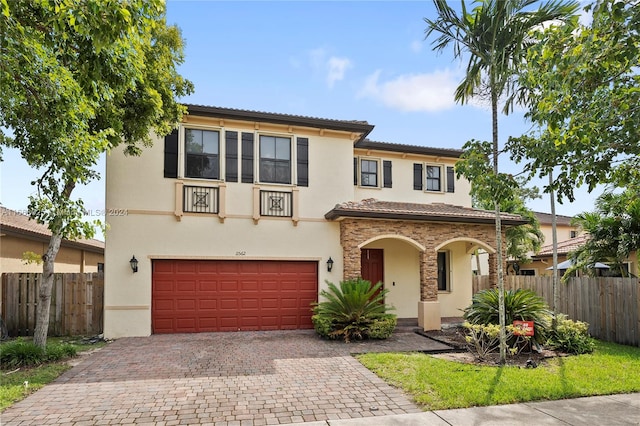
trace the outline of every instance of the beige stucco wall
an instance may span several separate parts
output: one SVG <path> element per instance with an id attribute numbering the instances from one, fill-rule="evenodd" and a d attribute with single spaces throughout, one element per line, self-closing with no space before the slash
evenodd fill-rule
<path id="1" fill-rule="evenodd" d="M 458 241 L 447 245 L 442 249 L 450 251 L 450 268 L 449 272 L 451 286 L 449 291 L 439 291 L 438 296 L 442 317 L 458 317 L 462 316 L 462 310 L 470 304 L 472 295 L 472 275 L 469 266 L 469 261 L 471 254 L 467 252 L 466 242 Z"/>
<path id="2" fill-rule="evenodd" d="M 4 235 L 0 237 L 0 273 L 38 273 L 42 272 L 42 264 L 31 263 L 27 264 L 22 260 L 23 254 L 28 251 L 38 254 L 42 254 L 47 251 L 48 243 L 35 241 L 8 235 Z M 57 254 L 54 267 L 56 273 L 64 273 L 97 272 L 97 265 L 104 262 L 104 255 L 79 249 L 62 246 Z"/>
<path id="3" fill-rule="evenodd" d="M 406 242 L 401 240 L 389 238 L 375 241 L 363 248 L 384 249 L 384 277 L 385 289 L 389 290 L 385 303 L 396 308 L 391 313 L 395 314 L 400 318 L 418 318 L 417 303 L 420 299 L 420 275 L 419 262 L 420 254 L 418 250 Z"/>
<path id="4" fill-rule="evenodd" d="M 298 199 L 297 223 L 290 218 L 261 218 L 253 222 L 255 189 L 292 190 L 294 185 L 225 183 L 225 217 L 223 222 L 217 215 L 186 213 L 180 217 L 176 216 L 176 182 L 192 185 L 219 186 L 223 182 L 203 179 L 164 179 L 163 174 L 164 148 L 163 140 L 159 139 L 139 157 L 126 157 L 119 151 L 111 153 L 107 160 L 107 210 L 126 212 L 120 216 L 110 216 L 106 218 L 110 228 L 106 234 L 105 299 L 105 335 L 112 338 L 124 336 L 145 336 L 151 334 L 151 263 L 154 258 L 313 260 L 319 262 L 319 289 L 326 288 L 325 280 L 339 282 L 342 276 L 342 252 L 339 235 L 339 224 L 324 220 L 324 214 L 337 204 L 353 198 L 353 186 L 343 183 L 352 181 L 353 141 L 350 134 L 324 132 L 322 137 L 318 130 L 260 125 L 258 131 L 253 123 L 230 123 L 189 117 L 191 121 L 201 125 L 209 124 L 220 130 L 222 139 L 224 130 L 255 132 L 257 142 L 259 133 L 280 134 L 294 138 L 300 136 L 309 138 L 309 187 L 296 187 Z M 128 263 L 133 254 L 139 261 L 139 272 L 133 274 Z M 327 273 L 326 262 L 330 256 L 335 261 L 332 273 Z"/>
<path id="5" fill-rule="evenodd" d="M 471 187 L 469 181 L 462 178 L 455 181 L 455 193 L 446 193 L 446 167 L 455 165 L 457 159 L 420 155 L 395 153 L 382 151 L 355 149 L 355 156 L 365 159 L 369 158 L 378 160 L 380 165 L 385 160 L 392 160 L 392 188 L 371 188 L 359 186 L 355 187 L 355 199 L 360 200 L 370 198 L 374 198 L 387 201 L 395 201 L 419 203 L 442 203 L 467 207 L 471 207 L 471 199 L 469 195 Z M 413 163 L 443 166 L 443 192 L 437 192 L 413 189 Z M 383 175 L 380 174 L 380 181 Z M 351 182 L 353 183 L 353 176 Z"/>
<path id="6" fill-rule="evenodd" d="M 311 260 L 319 263 L 319 290 L 326 288 L 325 280 L 337 283 L 343 279 L 344 266 L 339 223 L 325 220 L 324 215 L 337 204 L 361 198 L 373 198 L 427 203 L 438 202 L 470 206 L 468 182 L 457 181 L 455 194 L 430 194 L 413 190 L 412 162 L 430 162 L 437 160 L 415 156 L 386 156 L 393 160 L 393 188 L 378 189 L 378 195 L 371 195 L 353 186 L 354 135 L 344 132 L 187 116 L 185 125 L 220 131 L 220 158 L 224 160 L 224 131 L 254 132 L 256 151 L 260 134 L 280 135 L 293 138 L 304 137 L 309 139 L 309 186 L 239 183 L 200 179 L 168 179 L 163 177 L 164 143 L 162 138 L 156 138 L 153 147 L 146 148 L 141 157 L 125 157 L 119 149 L 107 157 L 106 186 L 106 210 L 118 213 L 107 216 L 105 272 L 105 336 L 111 338 L 126 336 L 148 336 L 151 332 L 152 259 L 235 259 Z M 417 303 L 420 299 L 420 266 L 416 249 L 403 242 L 388 241 L 383 243 L 389 253 L 385 261 L 385 279 L 397 282 L 390 289 L 389 301 L 397 305 L 400 317 L 417 317 Z M 180 184 L 220 187 L 225 211 L 221 215 L 182 213 Z M 259 189 L 294 191 L 297 201 L 294 219 L 261 217 L 255 222 L 254 196 Z M 139 261 L 139 272 L 133 274 L 128 263 L 133 254 Z M 335 261 L 332 273 L 327 272 L 326 262 L 330 256 Z M 179 177 L 182 173 L 184 153 L 179 152 Z M 258 178 L 257 163 L 254 159 L 254 177 Z M 225 175 L 224 164 L 221 160 L 220 177 Z M 180 150 L 184 147 L 180 131 Z M 292 181 L 296 181 L 294 166 Z M 295 166 L 295 147 L 292 162 Z"/>
<path id="7" fill-rule="evenodd" d="M 566 241 L 571 239 L 571 231 L 575 231 L 578 229 L 574 226 L 562 225 L 557 225 L 556 231 L 557 235 L 557 241 L 559 242 Z M 553 240 L 552 233 L 552 226 L 549 224 L 540 224 L 540 229 L 544 236 L 544 241 L 543 245 L 548 245 L 552 244 Z"/>

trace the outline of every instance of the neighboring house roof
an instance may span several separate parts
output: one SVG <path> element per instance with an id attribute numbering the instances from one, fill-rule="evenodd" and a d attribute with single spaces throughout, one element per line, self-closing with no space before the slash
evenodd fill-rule
<path id="1" fill-rule="evenodd" d="M 539 212 L 534 212 L 540 224 L 552 225 L 552 214 Z M 567 226 L 571 226 L 571 220 L 574 219 L 570 216 L 556 215 L 556 221 L 557 225 Z"/>
<path id="2" fill-rule="evenodd" d="M 433 203 L 427 204 L 381 201 L 374 199 L 366 199 L 358 202 L 347 202 L 337 205 L 325 215 L 325 219 L 332 220 L 344 217 L 395 219 L 446 222 L 471 223 L 495 223 L 495 212 L 439 203 Z M 520 215 L 501 213 L 503 225 L 521 225 L 527 223 Z"/>
<path id="3" fill-rule="evenodd" d="M 365 121 L 351 120 L 340 120 L 276 113 L 209 106 L 190 104 L 186 104 L 189 114 L 239 120 L 247 120 L 259 122 L 265 122 L 288 125 L 297 125 L 315 128 L 354 132 L 362 134 L 359 140 L 363 139 L 373 130 L 374 126 L 369 124 Z"/>
<path id="4" fill-rule="evenodd" d="M 565 255 L 583 245 L 586 241 L 588 236 L 584 234 L 571 239 L 563 241 L 557 243 L 557 254 Z M 536 258 L 552 256 L 553 254 L 553 244 L 549 244 L 542 247 L 538 253 L 532 257 Z"/>
<path id="5" fill-rule="evenodd" d="M 373 141 L 368 139 L 364 139 L 359 141 L 355 144 L 355 148 L 406 153 L 408 153 L 437 156 L 442 157 L 446 157 L 459 158 L 464 151 L 459 149 L 437 148 L 394 143 Z"/>
<path id="6" fill-rule="evenodd" d="M 21 237 L 37 241 L 48 242 L 52 234 L 46 225 L 40 224 L 28 216 L 16 211 L 0 206 L 0 235 L 4 234 Z M 101 241 L 93 239 L 80 239 L 75 241 L 67 240 L 62 240 L 61 246 L 77 248 L 102 254 L 104 251 L 105 243 Z"/>

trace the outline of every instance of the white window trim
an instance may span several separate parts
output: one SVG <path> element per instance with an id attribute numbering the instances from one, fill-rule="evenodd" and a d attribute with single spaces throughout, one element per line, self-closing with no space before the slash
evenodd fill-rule
<path id="1" fill-rule="evenodd" d="M 206 182 L 224 182 L 224 178 L 226 171 L 224 158 L 226 157 L 225 136 L 225 128 L 220 127 L 193 124 L 183 124 L 179 126 L 178 141 L 178 178 Z M 186 129 L 217 131 L 219 135 L 218 159 L 219 163 L 219 178 L 215 179 L 191 177 L 186 177 L 185 172 L 186 150 L 185 145 L 186 133 Z"/>
<path id="2" fill-rule="evenodd" d="M 366 189 L 382 189 L 382 182 L 383 178 L 382 173 L 382 158 L 378 157 L 358 156 L 358 168 L 357 172 L 358 182 L 358 187 Z M 376 165 L 377 186 L 365 185 L 362 184 L 361 161 L 363 160 L 372 161 L 376 161 L 377 167 Z"/>
<path id="3" fill-rule="evenodd" d="M 254 180 L 257 184 L 264 185 L 271 185 L 279 187 L 292 187 L 296 186 L 297 178 L 297 135 L 292 134 L 269 132 L 254 132 Z M 268 136 L 286 138 L 290 139 L 290 166 L 291 176 L 290 183 L 284 183 L 266 182 L 261 180 L 260 171 L 260 136 Z M 238 156 L 242 156 L 240 152 Z"/>

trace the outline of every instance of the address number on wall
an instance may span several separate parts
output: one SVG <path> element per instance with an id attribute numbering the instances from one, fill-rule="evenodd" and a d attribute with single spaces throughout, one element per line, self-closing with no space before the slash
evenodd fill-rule
<path id="1" fill-rule="evenodd" d="M 246 251 L 236 251 L 236 256 L 244 256 L 246 255 Z"/>

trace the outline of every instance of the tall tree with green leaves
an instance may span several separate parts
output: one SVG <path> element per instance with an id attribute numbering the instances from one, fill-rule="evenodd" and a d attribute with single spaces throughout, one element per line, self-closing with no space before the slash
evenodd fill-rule
<path id="1" fill-rule="evenodd" d="M 536 43 L 529 51 L 519 77 L 520 99 L 527 109 L 525 116 L 534 124 L 534 131 L 521 137 L 510 139 L 508 146 L 514 160 L 523 162 L 531 175 L 547 176 L 555 169 L 554 178 L 549 187 L 557 191 L 559 202 L 566 198 L 573 201 L 575 188 L 585 184 L 590 192 L 599 184 L 610 184 L 620 187 L 640 183 L 640 84 L 640 0 L 597 0 L 585 9 L 592 11 L 592 21 L 589 26 L 568 27 L 554 26 L 536 34 Z"/>
<path id="2" fill-rule="evenodd" d="M 539 2 L 532 0 L 481 0 L 473 2 L 475 6 L 472 10 L 468 9 L 465 0 L 461 1 L 460 15 L 443 0 L 433 0 L 438 14 L 436 19 L 424 19 L 427 24 L 426 37 L 437 34 L 432 47 L 439 52 L 451 46 L 456 59 L 467 59 L 466 75 L 455 91 L 455 100 L 464 104 L 474 97 L 483 96 L 490 99 L 492 115 L 492 136 L 490 161 L 492 165 L 491 177 L 485 178 L 488 188 L 503 187 L 504 177 L 499 174 L 499 160 L 498 114 L 500 99 L 511 96 L 516 88 L 518 68 L 522 65 L 528 49 L 533 42 L 531 32 L 546 23 L 573 19 L 578 7 L 577 1 L 550 0 L 534 8 Z M 506 362 L 506 335 L 505 331 L 502 229 L 500 215 L 500 196 L 502 191 L 494 192 L 494 207 L 496 215 L 496 241 L 498 261 L 498 278 L 500 321 L 500 359 L 502 363 Z M 467 168 L 463 174 L 472 181 L 481 177 L 484 167 L 475 169 Z M 486 155 L 485 150 L 477 144 L 473 145 L 466 144 L 466 149 L 481 148 L 479 155 Z M 503 112 L 509 112 L 510 103 L 504 103 Z"/>
<path id="3" fill-rule="evenodd" d="M 48 226 L 52 234 L 47 250 L 43 255 L 43 279 L 40 286 L 34 342 L 43 348 L 46 344 L 55 259 L 62 240 L 94 236 L 94 224 L 83 221 L 83 201 L 72 197 L 73 189 L 98 177 L 93 168 L 101 154 L 124 144 L 126 154 L 139 155 L 151 142 L 150 131 L 167 135 L 186 111 L 176 98 L 192 92 L 192 84 L 177 73 L 177 66 L 183 62 L 183 43 L 179 28 L 166 25 L 163 0 L 130 0 L 126 2 L 110 2 L 98 0 L 67 0 L 58 2 L 39 0 L 25 2 L 0 0 L 0 136 L 0 144 L 18 149 L 30 166 L 42 172 L 35 182 L 36 194 L 31 196 L 28 211 L 31 218 Z"/>
<path id="4" fill-rule="evenodd" d="M 590 266 L 598 262 L 608 262 L 614 270 L 621 276 L 628 276 L 628 272 L 624 267 L 624 263 L 632 253 L 640 251 L 640 188 L 636 186 L 627 188 L 621 192 L 608 191 L 597 198 L 594 212 L 585 212 L 575 216 L 572 223 L 589 236 L 583 245 L 570 254 L 570 258 L 574 261 L 572 266 L 564 276 L 569 277 L 574 270 L 590 270 Z"/>

